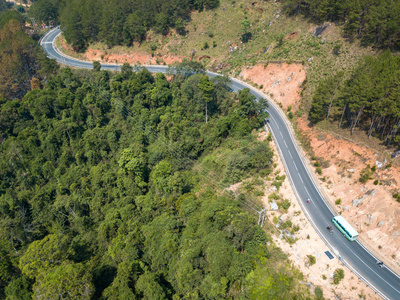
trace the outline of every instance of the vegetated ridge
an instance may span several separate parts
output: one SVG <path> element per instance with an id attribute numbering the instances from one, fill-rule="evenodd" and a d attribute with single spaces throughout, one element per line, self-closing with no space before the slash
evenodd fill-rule
<path id="1" fill-rule="evenodd" d="M 0 206 L 2 269 L 2 293 L 7 297 L 23 299 L 31 296 L 49 298 L 58 295 L 68 298 L 89 298 L 169 299 L 181 297 L 215 298 L 266 297 L 270 295 L 283 299 L 306 296 L 309 292 L 298 285 L 299 273 L 286 264 L 285 255 L 272 246 L 268 247 L 269 236 L 255 223 L 255 217 L 240 206 L 250 209 L 254 204 L 242 196 L 240 202 L 220 189 L 239 181 L 251 174 L 264 176 L 271 171 L 271 151 L 267 142 L 258 142 L 250 132 L 261 125 L 266 116 L 263 112 L 266 103 L 258 102 L 246 89 L 235 95 L 228 90 L 226 78 L 218 77 L 211 81 L 201 73 L 186 78 L 179 76 L 168 82 L 162 73 L 154 76 L 145 70 L 134 73 L 126 64 L 118 74 L 102 71 L 75 71 L 65 68 L 49 80 L 44 88 L 31 91 L 21 100 L 11 100 L 1 106 L 0 116 L 9 119 L 9 126 L 1 132 L 7 137 L 0 147 Z M 219 148 L 231 155 L 219 157 L 222 169 L 209 170 L 202 166 L 201 158 Z"/>

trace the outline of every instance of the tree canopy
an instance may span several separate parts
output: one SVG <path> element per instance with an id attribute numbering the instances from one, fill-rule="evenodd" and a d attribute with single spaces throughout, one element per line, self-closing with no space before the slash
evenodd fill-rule
<path id="1" fill-rule="evenodd" d="M 348 0 L 344 1 L 328 0 L 324 1 L 316 0 L 305 0 L 301 1 L 295 0 L 283 0 L 287 11 L 291 14 L 301 13 L 316 22 L 331 21 L 329 22 L 338 21 L 344 24 L 344 33 L 351 38 L 357 37 L 367 44 L 374 44 L 379 47 L 396 49 L 400 49 L 400 2 L 391 0 Z"/>
<path id="2" fill-rule="evenodd" d="M 109 46 L 120 45 L 130 45 L 134 42 L 142 42 L 146 36 L 146 32 L 151 29 L 159 33 L 166 34 L 170 28 L 175 28 L 179 33 L 184 34 L 184 29 L 186 22 L 190 20 L 190 13 L 195 10 L 213 9 L 219 6 L 219 0 L 161 0 L 74 0 L 70 1 L 50 0 L 38 0 L 31 8 L 29 14 L 34 17 L 39 21 L 50 22 L 48 21 L 60 22 L 66 40 L 78 51 L 84 50 L 89 43 L 100 41 L 105 43 Z"/>
<path id="3" fill-rule="evenodd" d="M 103 70 L 79 71 L 65 68 L 47 80 L 42 87 L 28 92 L 23 98 L 0 102 L 1 137 L 0 157 L 0 296 L 23 298 L 129 299 L 230 298 L 238 299 L 259 293 L 257 274 L 268 274 L 272 281 L 279 277 L 279 285 L 268 285 L 268 293 L 280 300 L 302 296 L 294 279 L 297 275 L 285 264 L 285 257 L 271 255 L 280 251 L 266 245 L 269 238 L 264 230 L 256 224 L 256 216 L 245 210 L 235 198 L 218 191 L 218 185 L 227 186 L 251 175 L 271 173 L 272 155 L 268 142 L 259 142 L 250 131 L 261 126 L 266 104 L 258 101 L 245 90 L 236 95 L 229 90 L 227 77 L 206 78 L 200 73 L 189 76 L 176 75 L 171 82 L 162 74 L 152 75 L 145 69 L 135 72 L 126 64 L 122 72 L 114 74 Z M 226 147 L 226 155 L 215 170 L 219 175 L 219 185 L 202 171 L 198 171 L 203 158 L 221 147 Z M 206 124 L 205 102 L 208 106 Z"/>
<path id="4" fill-rule="evenodd" d="M 46 79 L 49 75 L 54 73 L 58 69 L 58 65 L 53 61 L 48 59 L 45 55 L 41 47 L 31 38 L 24 32 L 24 28 L 21 22 L 12 18 L 0 31 L 0 95 L 8 98 L 21 98 L 30 90 L 40 85 L 40 80 Z"/>
<path id="5" fill-rule="evenodd" d="M 338 127 L 347 126 L 352 134 L 357 127 L 367 132 L 368 136 L 374 135 L 379 138 L 388 145 L 394 141 L 397 145 L 400 141 L 399 135 L 397 135 L 400 122 L 400 108 L 399 104 L 400 86 L 400 57 L 392 55 L 390 52 L 386 52 L 375 58 L 375 57 L 366 56 L 355 68 L 352 72 L 349 79 L 345 80 L 342 71 L 330 77 L 320 83 L 313 97 L 311 109 L 309 117 L 311 121 L 315 123 L 325 119 L 338 122 Z"/>

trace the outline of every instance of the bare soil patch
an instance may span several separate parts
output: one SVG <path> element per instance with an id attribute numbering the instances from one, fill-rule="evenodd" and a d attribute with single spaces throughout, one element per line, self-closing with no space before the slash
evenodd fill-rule
<path id="1" fill-rule="evenodd" d="M 320 183 L 329 196 L 333 206 L 336 200 L 340 199 L 340 204 L 335 207 L 360 233 L 360 240 L 375 254 L 396 271 L 400 272 L 400 225 L 399 221 L 400 213 L 400 204 L 391 196 L 399 191 L 398 186 L 400 182 L 400 168 L 394 165 L 388 169 L 384 167 L 379 168 L 380 164 L 385 164 L 386 155 L 373 149 L 325 132 L 326 138 L 322 140 L 318 138 L 322 132 L 318 129 L 309 127 L 306 120 L 299 119 L 297 125 L 302 134 L 310 143 L 311 149 L 315 156 L 328 162 L 329 167 L 322 169 L 321 179 Z M 359 181 L 363 169 L 368 168 L 368 164 L 370 169 L 375 166 L 376 171 L 371 174 L 371 179 L 364 184 Z M 386 161 L 386 165 L 390 162 Z M 361 199 L 363 200 L 357 205 Z"/>
<path id="2" fill-rule="evenodd" d="M 165 64 L 167 65 L 182 61 L 184 57 L 176 55 L 163 55 L 155 53 L 154 55 L 144 52 L 137 51 L 133 51 L 133 49 L 120 49 L 116 47 L 111 51 L 96 49 L 95 46 L 88 48 L 86 52 L 81 54 L 76 52 L 71 46 L 66 43 L 64 37 L 60 36 L 58 40 L 61 48 L 63 52 L 69 55 L 88 61 L 98 61 L 102 63 L 114 63 L 119 64 L 128 63 L 132 65 L 156 65 Z"/>
<path id="3" fill-rule="evenodd" d="M 281 104 L 284 109 L 287 109 L 290 105 L 294 110 L 298 107 L 301 98 L 300 95 L 303 83 L 306 78 L 306 73 L 301 64 L 274 63 L 270 63 L 267 65 L 258 65 L 251 67 L 244 68 L 242 71 L 243 79 L 248 80 L 260 86 L 264 86 L 260 89 L 276 101 L 276 102 Z"/>

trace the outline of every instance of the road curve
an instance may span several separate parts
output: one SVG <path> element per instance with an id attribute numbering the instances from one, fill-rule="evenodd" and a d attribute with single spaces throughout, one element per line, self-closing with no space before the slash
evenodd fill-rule
<path id="1" fill-rule="evenodd" d="M 379 268 L 376 264 L 377 260 L 360 242 L 349 242 L 334 226 L 334 234 L 329 234 L 325 227 L 332 224 L 330 220 L 333 218 L 334 214 L 325 202 L 319 190 L 319 186 L 305 165 L 307 163 L 293 137 L 291 126 L 281 109 L 273 102 L 269 101 L 267 124 L 273 136 L 279 151 L 292 186 L 303 210 L 314 227 L 334 255 L 339 259 L 354 273 L 384 299 L 400 299 L 400 277 L 388 268 Z M 56 49 L 55 42 L 56 38 L 62 31 L 58 28 L 54 28 L 41 39 L 40 44 L 47 53 L 49 58 L 56 59 L 58 63 L 80 68 L 92 69 L 93 64 L 89 62 L 81 61 L 65 55 Z M 259 98 L 265 98 L 265 95 L 258 90 L 232 77 L 232 90 L 237 91 L 244 88 L 249 88 L 252 94 Z M 151 72 L 166 72 L 168 66 L 144 66 Z M 120 65 L 102 64 L 102 69 L 115 71 L 120 70 Z M 209 76 L 217 76 L 217 73 L 207 72 Z M 311 199 L 311 203 L 306 203 L 307 198 Z"/>

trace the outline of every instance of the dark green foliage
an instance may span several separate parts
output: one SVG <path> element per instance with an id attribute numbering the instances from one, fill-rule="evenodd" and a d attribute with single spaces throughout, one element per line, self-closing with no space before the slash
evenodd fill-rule
<path id="1" fill-rule="evenodd" d="M 400 126 L 399 109 L 398 101 L 400 93 L 400 57 L 392 55 L 390 52 L 385 52 L 376 58 L 367 56 L 356 66 L 348 80 L 343 80 L 343 75 L 342 71 L 320 83 L 313 97 L 309 118 L 313 122 L 318 122 L 325 119 L 338 122 L 339 127 L 343 126 L 348 127 L 352 134 L 357 127 L 367 132 L 368 136 L 373 135 L 381 139 L 387 145 L 393 142 L 398 145 L 400 139 L 397 134 Z"/>
<path id="2" fill-rule="evenodd" d="M 315 256 L 311 255 L 307 255 L 309 265 L 311 266 L 315 264 L 316 262 L 316 260 Z"/>
<path id="3" fill-rule="evenodd" d="M 0 31 L 0 97 L 3 95 L 9 99 L 22 98 L 32 87 L 31 81 L 33 78 L 40 79 L 45 79 L 51 74 L 58 70 L 58 65 L 53 61 L 48 59 L 45 55 L 43 51 L 34 40 L 24 33 L 24 28 L 20 21 L 12 19 Z M 8 13 L 8 11 L 1 13 L 3 14 Z M 16 111 L 10 107 L 10 110 Z"/>
<path id="4" fill-rule="evenodd" d="M 398 1 L 388 0 L 372 1 L 364 0 L 348 0 L 344 1 L 328 0 L 324 1 L 316 0 L 306 0 L 302 1 L 292 0 L 284 0 L 286 11 L 290 14 L 296 14 L 301 13 L 308 17 L 316 23 L 320 23 L 324 21 L 328 21 L 332 22 L 337 21 L 343 23 L 346 36 L 352 38 L 356 37 L 361 38 L 364 43 L 372 44 L 376 44 L 380 47 L 398 49 L 400 48 L 400 4 Z M 338 54 L 338 47 L 333 50 Z"/>
<path id="5" fill-rule="evenodd" d="M 93 71 L 96 72 L 100 71 L 101 69 L 101 65 L 99 61 L 93 61 Z"/>
<path id="6" fill-rule="evenodd" d="M 214 169 L 232 182 L 270 170 L 272 155 L 268 143 L 258 142 L 250 132 L 261 125 L 265 104 L 260 104 L 245 90 L 236 95 L 229 91 L 227 78 L 207 79 L 201 73 L 189 77 L 176 75 L 170 83 L 163 74 L 152 75 L 146 70 L 135 72 L 125 64 L 121 73 L 113 74 L 105 70 L 75 71 L 65 68 L 48 80 L 44 87 L 27 93 L 21 100 L 1 101 L 0 188 L 0 238 L 7 246 L 0 248 L 0 286 L 5 295 L 19 299 L 31 297 L 50 299 L 56 295 L 64 298 L 97 299 L 245 298 L 258 293 L 259 275 L 267 274 L 270 281 L 279 283 L 261 292 L 291 298 L 297 294 L 291 271 L 275 265 L 285 259 L 277 255 L 273 260 L 266 246 L 268 236 L 257 224 L 255 216 L 243 210 L 237 200 L 220 194 L 210 176 L 199 160 L 224 143 L 228 149 L 223 165 Z M 205 124 L 205 102 L 208 106 L 209 119 Z"/>
<path id="7" fill-rule="evenodd" d="M 397 193 L 396 193 L 391 196 L 397 200 L 397 202 L 400 202 L 400 195 Z"/>
<path id="8" fill-rule="evenodd" d="M 11 6 L 11 4 L 10 3 L 5 1 L 6 0 L 0 0 L 0 12 L 1 12 L 10 8 Z"/>
<path id="9" fill-rule="evenodd" d="M 176 1 L 142 0 L 107 0 L 78 0 L 66 1 L 63 6 L 58 5 L 58 0 L 40 0 L 32 6 L 33 14 L 38 16 L 41 20 L 48 20 L 50 15 L 53 19 L 59 16 L 66 40 L 78 51 L 84 50 L 90 42 L 101 41 L 110 46 L 119 45 L 130 45 L 134 42 L 142 42 L 146 36 L 146 32 L 150 29 L 163 34 L 167 34 L 170 28 L 175 28 L 181 34 L 185 34 L 185 30 L 186 20 L 190 18 L 191 11 L 195 10 L 212 9 L 219 6 L 219 0 Z M 44 7 L 44 3 L 49 3 Z"/>
<path id="10" fill-rule="evenodd" d="M 42 21 L 46 23 L 46 24 L 50 24 L 51 21 L 53 25 L 58 23 L 58 12 L 60 7 L 61 1 L 62 0 L 39 0 L 35 2 L 34 3 L 29 10 L 29 17 L 33 17 L 34 18 L 36 22 L 40 23 Z"/>
<path id="11" fill-rule="evenodd" d="M 344 73 L 339 71 L 338 73 L 321 82 L 318 86 L 313 96 L 313 99 L 309 116 L 310 121 L 316 123 L 325 119 L 328 119 L 332 108 L 333 102 L 337 97 L 337 93 L 341 85 L 343 79 Z"/>
<path id="12" fill-rule="evenodd" d="M 315 289 L 315 295 L 318 300 L 320 300 L 324 299 L 323 295 L 323 291 L 318 285 Z"/>
<path id="13" fill-rule="evenodd" d="M 5 10 L 7 11 L 0 12 L 0 29 L 1 29 L 7 25 L 11 20 L 15 20 L 22 25 L 24 24 L 25 20 L 24 16 L 19 12 L 14 10 Z"/>
<path id="14" fill-rule="evenodd" d="M 340 282 L 344 277 L 344 270 L 340 268 L 338 269 L 336 269 L 334 273 L 333 279 L 333 283 L 336 285 L 340 283 Z"/>
<path id="15" fill-rule="evenodd" d="M 14 277 L 8 285 L 5 290 L 5 293 L 6 299 L 15 299 L 28 300 L 32 299 L 32 283 L 30 279 L 26 276 L 24 275 L 19 276 L 21 277 Z"/>

